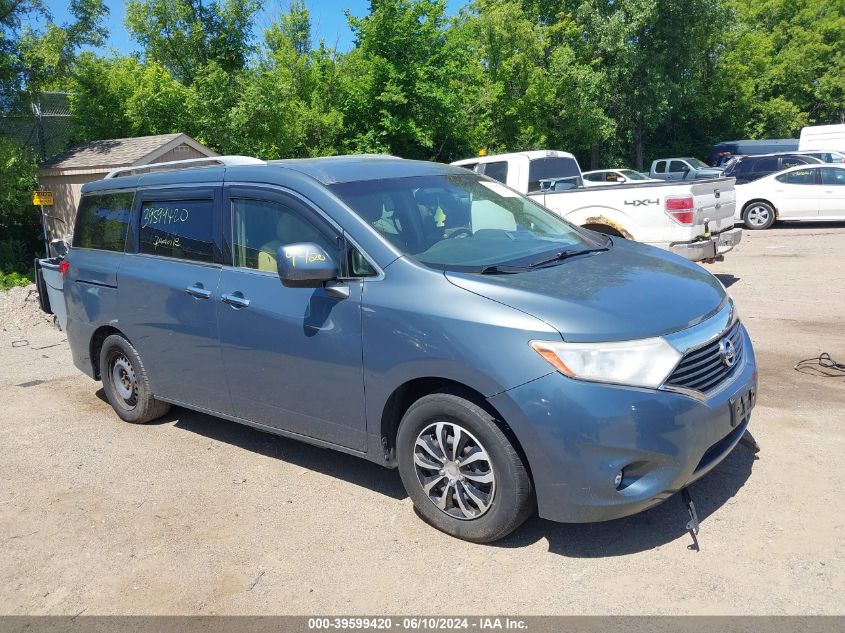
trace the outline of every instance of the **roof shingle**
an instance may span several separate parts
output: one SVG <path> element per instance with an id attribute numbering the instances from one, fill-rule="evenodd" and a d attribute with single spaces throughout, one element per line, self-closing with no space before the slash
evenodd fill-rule
<path id="1" fill-rule="evenodd" d="M 40 167 L 44 169 L 90 169 L 100 167 L 107 167 L 128 166 L 183 135 L 179 133 L 130 138 L 98 140 L 77 146 L 42 163 Z"/>

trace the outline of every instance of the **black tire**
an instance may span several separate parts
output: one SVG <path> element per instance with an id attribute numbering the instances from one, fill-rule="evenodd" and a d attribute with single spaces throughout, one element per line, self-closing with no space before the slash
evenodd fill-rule
<path id="1" fill-rule="evenodd" d="M 764 230 L 769 228 L 774 224 L 776 217 L 776 213 L 774 208 L 769 202 L 759 200 L 750 203 L 743 209 L 742 218 L 745 227 L 751 230 Z"/>
<path id="2" fill-rule="evenodd" d="M 112 334 L 104 340 L 100 355 L 100 371 L 105 394 L 109 402 L 120 418 L 127 422 L 141 424 L 150 422 L 166 414 L 170 408 L 169 404 L 155 399 L 151 390 L 146 371 L 138 353 L 128 340 L 118 334 Z M 120 380 L 122 384 L 117 384 L 115 380 Z"/>
<path id="3" fill-rule="evenodd" d="M 398 467 L 404 486 L 420 515 L 434 527 L 457 538 L 478 543 L 488 543 L 502 538 L 520 526 L 535 510 L 535 499 L 531 481 L 526 465 L 492 415 L 467 399 L 451 394 L 440 393 L 426 396 L 414 403 L 403 416 L 397 436 L 397 451 Z M 475 516 L 459 518 L 439 508 L 423 487 L 423 481 L 430 483 L 435 480 L 450 481 L 451 474 L 431 469 L 421 470 L 415 461 L 418 436 L 435 427 L 438 423 L 445 423 L 444 427 L 460 430 L 459 450 L 462 445 L 461 455 L 451 465 L 451 472 L 461 479 L 454 482 L 452 492 L 444 496 L 436 494 L 437 490 L 447 488 L 447 484 L 433 488 L 434 496 L 448 497 L 455 513 L 462 514 L 463 510 L 458 507 L 459 498 L 466 500 L 466 505 L 477 511 Z M 472 471 L 485 463 L 489 465 L 489 473 L 480 474 L 485 477 L 492 473 L 493 484 L 476 484 L 467 480 L 480 473 Z M 477 493 L 484 488 L 490 490 L 489 503 L 484 510 L 468 496 L 469 489 Z M 473 465 L 455 466 L 475 453 L 485 453 L 490 459 L 473 460 Z M 447 448 L 451 451 L 455 444 L 453 435 L 452 442 L 446 441 Z M 431 453 L 423 454 L 423 459 L 430 459 Z M 431 473 L 430 479 L 421 475 Z M 479 485 L 470 489 L 467 484 Z"/>

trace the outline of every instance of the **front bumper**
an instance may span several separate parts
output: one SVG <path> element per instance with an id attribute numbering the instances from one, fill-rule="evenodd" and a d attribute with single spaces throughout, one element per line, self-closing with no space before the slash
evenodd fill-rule
<path id="1" fill-rule="evenodd" d="M 745 349 L 742 364 L 706 401 L 667 391 L 632 388 L 572 380 L 557 372 L 492 397 L 490 401 L 508 422 L 525 452 L 533 476 L 540 515 L 550 520 L 575 523 L 603 521 L 631 515 L 658 504 L 710 471 L 731 452 L 745 432 L 750 416 L 739 418 L 732 414 L 733 400 L 756 386 L 756 363 L 747 333 L 743 330 Z M 622 486 L 617 490 L 613 478 L 621 469 L 624 473 Z"/>
<path id="2" fill-rule="evenodd" d="M 699 261 L 712 262 L 734 248 L 742 240 L 742 228 L 732 228 L 698 241 L 669 244 L 668 250 L 686 259 L 697 262 Z"/>

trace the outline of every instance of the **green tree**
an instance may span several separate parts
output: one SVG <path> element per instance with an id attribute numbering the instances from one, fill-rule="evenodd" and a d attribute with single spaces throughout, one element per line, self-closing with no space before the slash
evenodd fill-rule
<path id="1" fill-rule="evenodd" d="M 63 87 L 78 50 L 85 45 L 97 46 L 103 44 L 106 32 L 102 26 L 103 19 L 109 12 L 102 0 L 70 0 L 69 11 L 74 20 L 62 25 L 54 23 L 42 0 L 0 0 L 0 108 L 8 110 L 28 106 L 34 95 L 46 89 Z"/>
<path id="2" fill-rule="evenodd" d="M 465 140 L 468 118 L 467 87 L 471 88 L 464 75 L 468 65 L 460 47 L 450 46 L 447 36 L 448 21 L 445 12 L 445 0 L 373 0 L 368 16 L 361 18 L 347 16 L 355 37 L 356 47 L 339 61 L 337 100 L 338 108 L 343 112 L 347 134 L 344 151 L 391 152 L 407 158 L 445 159 L 466 153 L 470 148 Z"/>
<path id="3" fill-rule="evenodd" d="M 38 208 L 32 205 L 32 192 L 37 186 L 36 178 L 37 168 L 36 158 L 31 151 L 3 138 L 0 138 L 0 273 L 25 272 L 32 266 L 32 258 L 38 249 L 40 228 L 39 223 Z"/>
<path id="4" fill-rule="evenodd" d="M 244 69 L 252 49 L 252 27 L 254 19 L 262 5 L 261 0 L 129 0 L 126 7 L 126 24 L 131 36 L 142 45 L 147 58 L 158 62 L 183 84 L 190 85 L 211 61 L 226 72 L 237 72 Z"/>

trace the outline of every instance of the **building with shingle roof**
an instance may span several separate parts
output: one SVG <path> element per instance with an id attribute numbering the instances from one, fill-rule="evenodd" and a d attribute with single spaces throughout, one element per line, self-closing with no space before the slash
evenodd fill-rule
<path id="1" fill-rule="evenodd" d="M 103 178 L 109 171 L 118 168 L 189 159 L 217 156 L 216 153 L 183 133 L 128 138 L 97 140 L 80 145 L 47 160 L 40 165 L 38 181 L 41 189 L 53 191 L 54 205 L 45 209 L 49 238 L 62 237 L 72 232 L 76 209 L 79 202 L 81 186 L 86 183 Z"/>

